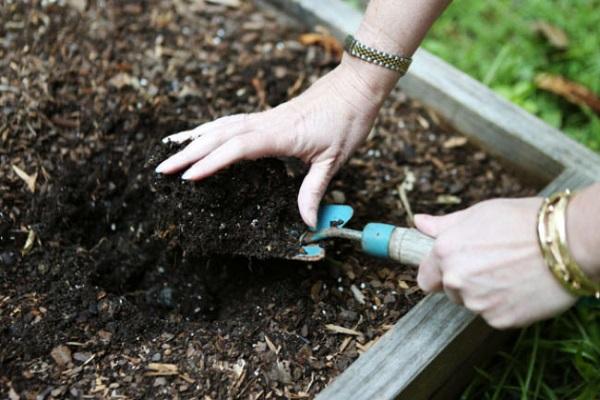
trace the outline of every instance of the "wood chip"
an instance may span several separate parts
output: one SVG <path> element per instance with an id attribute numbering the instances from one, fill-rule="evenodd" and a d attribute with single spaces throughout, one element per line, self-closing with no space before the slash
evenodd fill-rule
<path id="1" fill-rule="evenodd" d="M 409 285 L 403 280 L 399 280 L 398 283 L 399 288 L 404 290 L 409 289 Z"/>
<path id="2" fill-rule="evenodd" d="M 364 344 L 357 343 L 356 346 L 358 350 L 358 352 L 362 354 L 363 353 L 369 350 L 379 339 L 379 337 L 376 338 Z"/>
<path id="3" fill-rule="evenodd" d="M 18 395 L 12 386 L 11 386 L 9 390 L 9 391 L 8 395 L 10 400 L 20 400 L 20 398 L 19 393 Z"/>
<path id="4" fill-rule="evenodd" d="M 397 188 L 401 203 L 403 207 L 407 214 L 407 224 L 412 227 L 414 224 L 414 215 L 406 192 L 412 191 L 414 187 L 414 183 L 416 182 L 416 177 L 414 173 L 410 169 L 406 168 L 405 171 L 405 178 L 401 184 Z"/>
<path id="5" fill-rule="evenodd" d="M 338 325 L 330 324 L 326 324 L 325 327 L 328 330 L 335 333 L 349 335 L 361 337 L 364 335 L 362 333 L 356 330 L 348 328 L 343 327 Z"/>
<path id="6" fill-rule="evenodd" d="M 257 94 L 259 101 L 259 106 L 263 109 L 265 109 L 270 108 L 267 102 L 267 96 L 265 87 L 264 83 L 260 78 L 256 77 L 252 78 L 251 83 L 253 87 Z"/>
<path id="7" fill-rule="evenodd" d="M 187 373 L 183 373 L 179 375 L 180 378 L 185 381 L 189 384 L 191 384 L 195 383 L 195 380 L 190 377 Z"/>
<path id="8" fill-rule="evenodd" d="M 276 347 L 266 334 L 264 336 L 266 344 L 273 353 L 278 354 L 279 352 L 279 348 Z"/>
<path id="9" fill-rule="evenodd" d="M 463 146 L 468 142 L 467 138 L 462 136 L 455 136 L 447 140 L 443 143 L 443 147 L 447 149 L 450 149 Z"/>
<path id="10" fill-rule="evenodd" d="M 12 168 L 19 178 L 20 178 L 25 182 L 29 190 L 33 193 L 35 192 L 36 184 L 38 174 L 36 171 L 34 174 L 30 175 L 28 174 L 17 166 L 12 164 Z"/>
<path id="11" fill-rule="evenodd" d="M 28 235 L 25 243 L 21 251 L 22 256 L 25 256 L 31 252 L 35 243 L 36 235 L 35 231 L 31 228 L 28 232 Z"/>
<path id="12" fill-rule="evenodd" d="M 148 371 L 144 374 L 147 376 L 164 376 L 179 375 L 178 367 L 174 364 L 164 363 L 148 363 L 147 369 Z"/>
<path id="13" fill-rule="evenodd" d="M 127 73 L 122 72 L 112 77 L 109 81 L 110 85 L 120 89 L 126 86 L 131 86 L 137 89 L 140 87 L 140 83 L 138 79 L 134 77 Z"/>
<path id="14" fill-rule="evenodd" d="M 80 12 L 86 11 L 85 10 L 87 1 L 85 0 L 67 0 L 67 4 L 74 8 Z"/>
<path id="15" fill-rule="evenodd" d="M 63 367 L 69 365 L 72 361 L 71 350 L 67 346 L 63 345 L 59 345 L 52 349 L 50 354 L 52 358 L 59 367 Z"/>
<path id="16" fill-rule="evenodd" d="M 459 197 L 452 195 L 438 195 L 436 199 L 436 203 L 438 204 L 451 205 L 456 205 L 461 203 L 462 201 Z"/>
<path id="17" fill-rule="evenodd" d="M 338 353 L 343 353 L 344 351 L 353 339 L 349 336 L 345 338 L 340 346 Z"/>
<path id="18" fill-rule="evenodd" d="M 352 284 L 350 287 L 350 289 L 353 295 L 357 302 L 358 302 L 361 304 L 365 304 L 365 298 L 364 294 L 360 291 L 356 285 Z"/>
<path id="19" fill-rule="evenodd" d="M 208 3 L 212 4 L 221 5 L 232 8 L 238 8 L 242 5 L 240 0 L 204 0 Z"/>

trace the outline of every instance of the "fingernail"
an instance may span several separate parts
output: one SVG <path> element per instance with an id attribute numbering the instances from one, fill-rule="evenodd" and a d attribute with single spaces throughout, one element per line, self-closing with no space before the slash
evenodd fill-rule
<path id="1" fill-rule="evenodd" d="M 191 178 L 191 173 L 188 171 L 187 171 L 180 177 L 184 180 L 190 180 Z"/>
<path id="2" fill-rule="evenodd" d="M 156 173 L 164 173 L 167 169 L 168 165 L 167 160 L 165 160 L 158 165 L 155 170 Z"/>
<path id="3" fill-rule="evenodd" d="M 172 141 L 169 135 L 168 137 L 166 137 L 162 139 L 162 143 L 166 144 L 171 142 Z"/>

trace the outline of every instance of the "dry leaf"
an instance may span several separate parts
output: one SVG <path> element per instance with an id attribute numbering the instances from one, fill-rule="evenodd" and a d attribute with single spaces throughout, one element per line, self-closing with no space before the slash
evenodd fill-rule
<path id="1" fill-rule="evenodd" d="M 300 43 L 306 46 L 317 45 L 323 48 L 327 54 L 333 55 L 336 59 L 340 59 L 343 52 L 343 47 L 341 43 L 334 37 L 328 34 L 314 32 L 316 33 L 308 33 L 300 35 L 299 40 Z"/>
<path id="2" fill-rule="evenodd" d="M 464 146 L 467 142 L 468 141 L 466 137 L 458 136 L 450 138 L 443 143 L 443 147 L 447 149 Z"/>
<path id="3" fill-rule="evenodd" d="M 600 98 L 594 93 L 586 87 L 578 83 L 559 75 L 543 74 L 538 74 L 535 79 L 536 86 L 540 89 L 545 90 L 560 96 L 577 105 L 584 107 L 588 107 L 600 115 Z"/>
<path id="4" fill-rule="evenodd" d="M 560 49 L 566 49 L 569 44 L 569 40 L 565 31 L 560 28 L 545 21 L 537 21 L 532 24 L 533 30 L 539 33 L 544 36 L 547 41 L 554 47 Z"/>
<path id="5" fill-rule="evenodd" d="M 18 176 L 20 178 L 25 182 L 29 190 L 33 193 L 35 192 L 36 182 L 38 174 L 37 172 L 31 175 L 28 174 L 21 169 L 15 165 L 11 165 L 14 171 Z"/>

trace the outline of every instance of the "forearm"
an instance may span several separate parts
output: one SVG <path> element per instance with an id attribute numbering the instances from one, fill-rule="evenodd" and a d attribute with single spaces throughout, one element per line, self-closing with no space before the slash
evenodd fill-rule
<path id="1" fill-rule="evenodd" d="M 600 280 L 600 182 L 589 187 L 578 193 L 571 199 L 567 213 L 567 236 L 568 244 L 573 256 L 587 274 L 595 280 Z"/>
<path id="2" fill-rule="evenodd" d="M 358 31 L 354 35 L 359 41 L 369 46 L 389 53 L 402 55 L 407 57 L 412 56 L 433 23 L 451 1 L 449 0 L 372 0 L 368 6 Z M 344 54 L 341 64 L 355 73 L 370 89 L 371 93 L 378 101 L 382 101 L 395 85 L 399 77 L 398 73 Z"/>

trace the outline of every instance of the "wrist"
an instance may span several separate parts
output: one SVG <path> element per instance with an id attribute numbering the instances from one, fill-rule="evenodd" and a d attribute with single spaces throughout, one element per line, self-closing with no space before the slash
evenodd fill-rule
<path id="1" fill-rule="evenodd" d="M 592 208 L 594 204 L 594 194 L 589 189 L 579 193 L 576 193 L 570 201 L 567 211 L 567 235 L 568 245 L 573 257 L 588 277 L 595 281 L 600 281 L 600 239 L 595 228 L 595 222 L 593 216 L 598 214 Z M 596 187 L 596 193 L 600 187 Z"/>
<path id="2" fill-rule="evenodd" d="M 361 93 L 378 110 L 391 91 L 395 87 L 400 75 L 396 72 L 388 69 L 362 60 L 344 53 L 342 60 L 338 68 L 346 84 L 352 87 Z"/>

